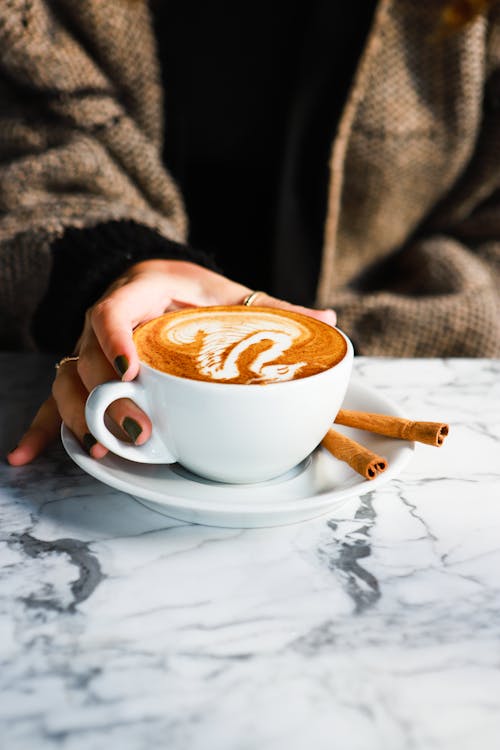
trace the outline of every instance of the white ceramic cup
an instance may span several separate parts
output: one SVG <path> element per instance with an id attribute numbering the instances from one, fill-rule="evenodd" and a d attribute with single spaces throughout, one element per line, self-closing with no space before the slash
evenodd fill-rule
<path id="1" fill-rule="evenodd" d="M 226 384 L 189 379 L 162 372 L 142 363 L 137 380 L 130 382 L 111 381 L 96 387 L 89 395 L 86 406 L 86 418 L 89 429 L 97 440 L 115 454 L 136 462 L 165 464 L 177 462 L 194 473 L 214 481 L 230 483 L 250 483 L 268 480 L 288 471 L 308 456 L 320 442 L 330 427 L 343 401 L 352 369 L 353 349 L 350 340 L 341 332 L 347 344 L 347 351 L 342 360 L 327 370 L 304 378 L 265 385 Z M 130 398 L 149 415 L 153 425 L 152 437 L 142 446 L 130 445 L 116 438 L 105 425 L 104 414 L 110 403 L 121 398 Z"/>

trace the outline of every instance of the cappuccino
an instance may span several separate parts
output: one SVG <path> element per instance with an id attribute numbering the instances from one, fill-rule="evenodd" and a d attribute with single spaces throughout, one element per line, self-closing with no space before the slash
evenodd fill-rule
<path id="1" fill-rule="evenodd" d="M 218 383 L 261 385 L 305 378 L 331 368 L 345 357 L 347 349 L 346 340 L 336 329 L 315 319 L 292 312 L 264 307 L 224 306 L 193 308 L 165 314 L 142 325 L 134 331 L 134 340 L 141 361 L 159 371 L 179 377 Z"/>

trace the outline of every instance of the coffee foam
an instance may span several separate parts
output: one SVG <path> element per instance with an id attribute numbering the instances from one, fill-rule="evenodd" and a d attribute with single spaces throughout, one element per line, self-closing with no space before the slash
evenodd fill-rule
<path id="1" fill-rule="evenodd" d="M 346 342 L 338 331 L 324 323 L 291 312 L 258 307 L 238 307 L 223 307 L 194 308 L 166 314 L 143 325 L 134 332 L 134 338 L 141 361 L 158 370 L 182 377 L 213 382 L 244 384 L 262 384 L 277 383 L 309 376 L 329 368 L 342 359 L 347 351 Z"/>

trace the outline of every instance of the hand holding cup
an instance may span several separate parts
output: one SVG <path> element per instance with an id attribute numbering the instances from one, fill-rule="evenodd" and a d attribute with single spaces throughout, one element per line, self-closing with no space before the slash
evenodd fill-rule
<path id="1" fill-rule="evenodd" d="M 62 419 L 93 457 L 101 459 L 108 451 L 90 432 L 85 420 L 85 403 L 89 392 L 98 385 L 119 378 L 125 381 L 132 381 L 139 371 L 139 361 L 132 336 L 135 327 L 167 311 L 189 306 L 222 305 L 239 304 L 251 291 L 248 287 L 191 262 L 167 260 L 148 260 L 131 266 L 87 312 L 83 329 L 73 352 L 79 359 L 68 362 L 58 370 L 52 388 L 52 394 L 41 406 L 28 429 L 7 457 L 10 464 L 16 466 L 28 463 L 42 453 L 52 441 L 58 437 Z M 151 424 L 147 415 L 129 399 L 123 399 L 114 403 L 110 410 L 112 418 L 120 430 L 125 428 L 123 434 L 138 444 L 145 443 L 151 434 Z M 314 310 L 296 306 L 262 293 L 258 299 L 260 304 L 273 308 L 295 310 L 333 325 L 335 321 L 335 313 L 331 310 Z"/>

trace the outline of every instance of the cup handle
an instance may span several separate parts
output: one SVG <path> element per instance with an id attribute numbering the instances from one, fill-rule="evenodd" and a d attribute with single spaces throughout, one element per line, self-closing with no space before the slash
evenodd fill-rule
<path id="1" fill-rule="evenodd" d="M 167 448 L 161 439 L 155 433 L 154 424 L 152 435 L 146 443 L 139 446 L 127 444 L 115 437 L 105 425 L 104 414 L 109 405 L 117 399 L 130 398 L 144 411 L 148 408 L 145 392 L 138 382 L 109 381 L 94 388 L 88 397 L 85 408 L 86 421 L 90 431 L 99 442 L 115 454 L 130 460 L 143 463 L 164 464 L 173 463 L 178 460 Z"/>

